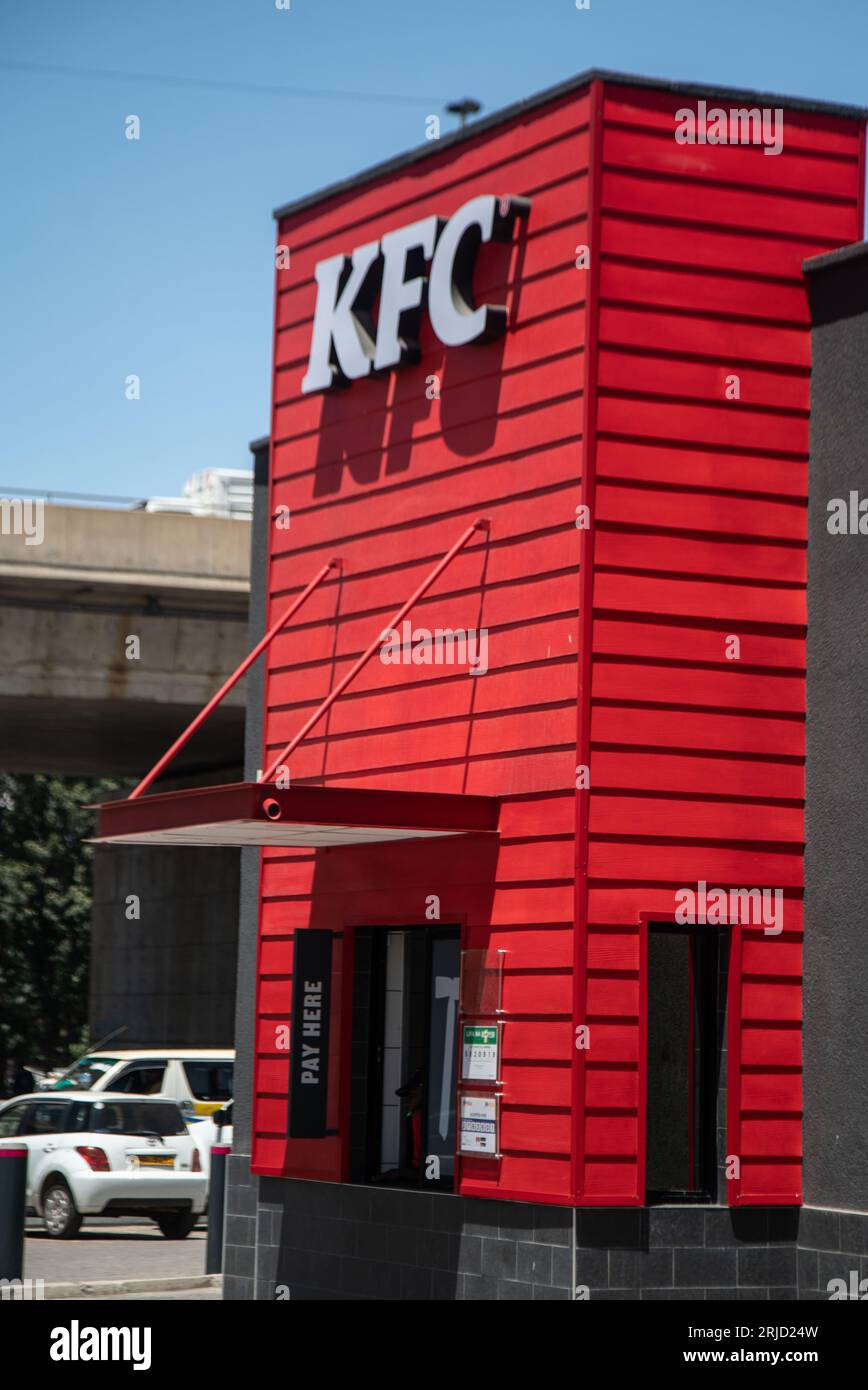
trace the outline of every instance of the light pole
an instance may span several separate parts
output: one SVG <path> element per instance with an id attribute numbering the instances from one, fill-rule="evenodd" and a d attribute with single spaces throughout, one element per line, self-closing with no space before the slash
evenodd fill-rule
<path id="1" fill-rule="evenodd" d="M 464 128 L 468 117 L 477 114 L 482 108 L 481 103 L 473 98 L 466 98 L 448 104 L 445 108 L 447 112 L 458 116 L 460 121 L 460 128 Z"/>

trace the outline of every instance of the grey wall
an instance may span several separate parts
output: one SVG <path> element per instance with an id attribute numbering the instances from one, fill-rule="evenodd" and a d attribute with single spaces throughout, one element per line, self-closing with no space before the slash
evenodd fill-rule
<path id="1" fill-rule="evenodd" d="M 237 1015 L 242 1060 L 236 1071 L 236 1143 L 248 1149 L 256 929 L 258 850 L 104 847 L 95 855 L 90 1015 L 92 1032 L 99 1036 L 125 1024 L 128 1028 L 116 1045 L 233 1046 Z M 256 520 L 233 535 L 249 537 L 251 552 L 251 596 L 247 632 L 233 661 L 254 645 L 264 631 L 264 549 L 267 532 L 267 440 L 251 446 L 254 457 Z M 232 695 L 247 688 L 249 698 L 244 755 L 246 776 L 254 779 L 259 762 L 263 677 L 261 660 Z M 211 783 L 237 781 L 241 775 L 241 739 L 223 737 L 224 766 L 197 780 Z M 125 915 L 125 898 L 133 892 L 141 897 L 141 920 L 129 922 Z M 246 933 L 239 956 L 239 896 Z M 229 674 L 231 664 L 220 671 L 221 680 Z"/>
<path id="2" fill-rule="evenodd" d="M 827 501 L 856 489 L 868 498 L 868 255 L 865 243 L 806 263 L 813 325 L 808 533 L 808 683 L 804 1004 L 804 1094 L 805 1202 L 813 1206 L 868 1211 L 868 958 L 868 535 L 829 535 Z"/>
<path id="3" fill-rule="evenodd" d="M 160 847 L 149 848 L 103 847 L 95 856 L 91 947 L 90 1026 L 95 1039 L 125 1025 L 127 1030 L 115 1040 L 115 1046 L 231 1046 L 233 1041 L 239 877 L 239 850 Z M 126 898 L 134 894 L 140 898 L 140 919 L 127 919 Z"/>
<path id="4" fill-rule="evenodd" d="M 661 1206 L 648 1209 L 570 1208 L 363 1186 L 268 1178 L 235 1194 L 249 1203 L 249 1214 L 230 1218 L 233 1232 L 247 1232 L 256 1245 L 256 1294 L 251 1280 L 238 1280 L 229 1272 L 246 1253 L 227 1244 L 226 1296 L 300 1300 L 567 1301 L 573 1296 L 592 1301 L 824 1301 L 830 1297 L 829 1280 L 842 1278 L 846 1287 L 868 1276 L 868 1216 L 807 1209 Z"/>
<path id="5" fill-rule="evenodd" d="M 241 892 L 238 919 L 237 985 L 235 1013 L 235 1038 L 236 1054 L 233 1147 L 233 1162 L 239 1154 L 248 1174 L 251 1143 L 252 1086 L 255 1039 L 254 1003 L 256 996 L 256 965 L 257 953 L 260 851 L 255 847 L 240 851 Z M 251 539 L 251 578 L 248 642 L 250 650 L 264 634 L 267 608 L 266 566 L 269 540 L 268 492 L 269 444 L 267 437 L 250 445 L 254 460 L 254 506 Z M 245 735 L 244 779 L 254 781 L 262 765 L 265 658 L 259 658 L 248 677 Z"/>
<path id="6" fill-rule="evenodd" d="M 236 1051 L 233 1150 L 228 1159 L 224 1240 L 224 1299 L 249 1300 L 256 1297 L 257 1221 L 260 1179 L 250 1172 L 253 1075 L 259 887 L 259 849 L 241 850 L 241 890 L 238 917 L 237 984 L 235 1031 Z M 251 444 L 255 469 L 249 632 L 251 648 L 265 632 L 267 603 L 265 557 L 269 538 L 268 489 L 268 439 Z M 249 674 L 245 742 L 245 779 L 254 780 L 261 765 L 264 705 L 264 660 L 259 660 Z"/>

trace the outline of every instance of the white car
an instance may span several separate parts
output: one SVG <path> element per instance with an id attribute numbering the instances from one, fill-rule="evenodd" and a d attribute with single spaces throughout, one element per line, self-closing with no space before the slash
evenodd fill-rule
<path id="1" fill-rule="evenodd" d="M 27 1147 L 27 1209 L 39 1215 L 49 1236 L 66 1239 L 77 1235 L 84 1217 L 150 1216 L 168 1239 L 187 1237 L 207 1205 L 207 1184 L 198 1149 L 189 1132 L 178 1104 L 167 1098 L 130 1096 L 123 1093 L 73 1091 L 20 1096 L 0 1105 L 0 1147 Z"/>

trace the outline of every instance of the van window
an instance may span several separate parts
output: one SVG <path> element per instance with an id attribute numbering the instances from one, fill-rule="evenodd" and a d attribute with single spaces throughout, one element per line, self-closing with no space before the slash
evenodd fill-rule
<path id="1" fill-rule="evenodd" d="M 233 1098 L 234 1063 L 230 1061 L 184 1060 L 183 1066 L 191 1092 L 195 1099 L 206 1101 L 226 1101 Z"/>
<path id="2" fill-rule="evenodd" d="M 120 1075 L 108 1089 L 130 1094 L 151 1095 L 162 1092 L 166 1063 L 162 1061 L 146 1064 L 135 1064 L 122 1071 Z"/>

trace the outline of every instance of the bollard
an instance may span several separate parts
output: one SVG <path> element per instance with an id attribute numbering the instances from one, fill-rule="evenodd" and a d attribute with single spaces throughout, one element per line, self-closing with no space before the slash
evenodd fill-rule
<path id="1" fill-rule="evenodd" d="M 24 1235 L 26 1211 L 27 1148 L 22 1146 L 0 1147 L 0 1279 L 19 1280 L 23 1277 Z"/>
<path id="2" fill-rule="evenodd" d="M 209 1274 L 222 1272 L 224 1214 L 225 1202 L 225 1184 L 227 1157 L 231 1150 L 230 1145 L 212 1145 L 211 1155 L 205 1273 Z"/>

